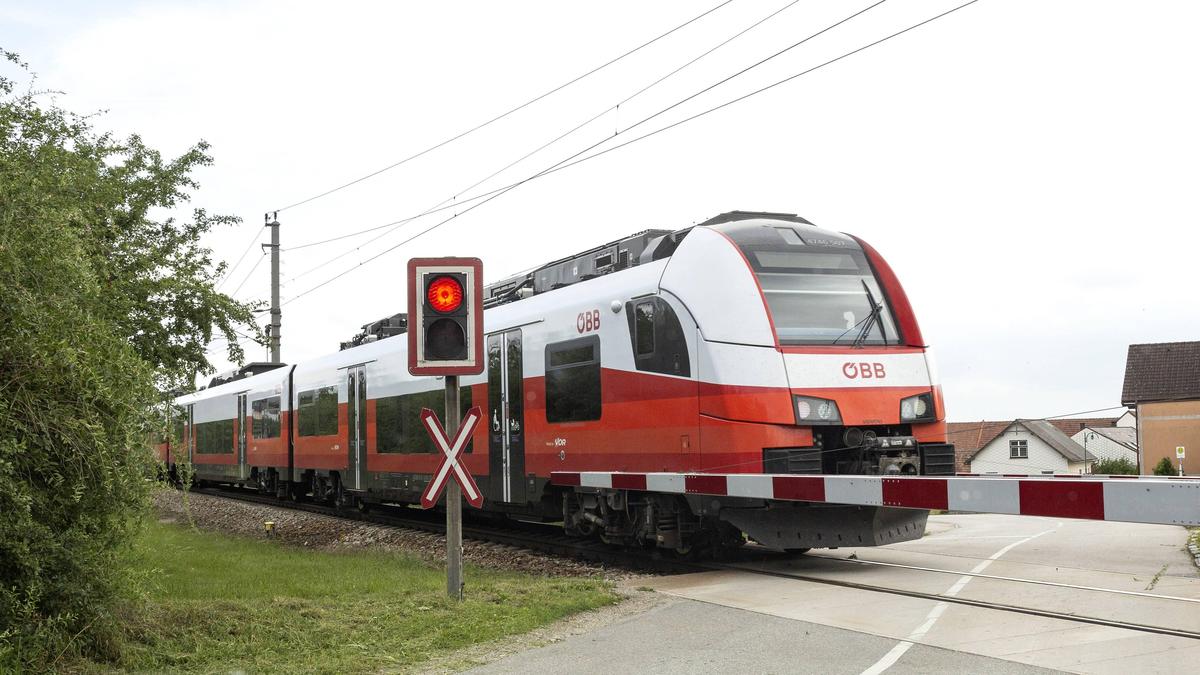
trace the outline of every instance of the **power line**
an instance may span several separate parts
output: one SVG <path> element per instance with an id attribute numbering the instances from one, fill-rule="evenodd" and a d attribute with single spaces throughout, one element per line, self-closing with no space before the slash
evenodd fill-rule
<path id="1" fill-rule="evenodd" d="M 473 189 L 590 124 L 605 115 L 628 103 L 642 94 L 685 69 L 786 10 L 797 4 L 799 0 L 792 1 L 777 9 L 697 56 L 626 97 L 553 139 L 463 189 L 456 191 L 455 195 L 442 201 L 420 215 L 426 215 L 454 200 L 461 194 Z M 306 248 L 365 234 L 382 229 L 401 225 L 413 219 L 408 218 L 320 240 L 289 247 L 288 251 Z M 322 266 L 305 271 L 291 279 L 294 280 Z M 378 237 L 360 245 L 360 247 L 378 240 Z"/>
<path id="2" fill-rule="evenodd" d="M 1118 406 L 1113 406 L 1106 408 L 1069 413 L 1066 414 L 1049 416 L 1041 418 L 1047 420 L 1071 417 L 1078 415 L 1101 412 L 1105 412 L 1113 410 L 1127 408 L 1123 405 Z"/>
<path id="3" fill-rule="evenodd" d="M 577 159 L 576 158 L 610 139 L 605 139 L 565 159 L 538 173 L 504 187 L 472 197 L 467 201 L 485 198 L 470 207 L 445 219 L 319 284 L 289 298 L 287 304 L 313 292 L 364 265 L 480 206 L 526 183 L 549 174 L 571 167 L 671 129 L 769 90 L 923 26 L 980 1 L 970 0 L 962 4 L 863 46 L 766 86 L 674 123 L 599 152 Z M 805 39 L 810 39 L 887 1 L 879 1 Z M 662 113 L 665 109 L 619 132 L 623 133 Z M 693 98 L 703 92 L 699 92 L 687 98 Z M 678 107 L 678 102 L 667 109 Z M 417 219 L 420 215 L 408 219 Z"/>
<path id="4" fill-rule="evenodd" d="M 256 231 L 248 244 L 235 264 L 222 278 L 218 283 L 215 288 L 219 290 L 229 279 L 240 265 L 253 246 L 259 239 L 261 235 L 261 231 Z"/>
<path id="5" fill-rule="evenodd" d="M 235 297 L 240 290 L 251 277 L 261 262 L 268 256 L 264 253 L 252 267 L 247 275 L 237 287 L 230 295 L 231 297 Z"/>
<path id="6" fill-rule="evenodd" d="M 719 4 L 658 36 L 583 74 L 503 113 L 454 136 L 389 165 L 341 185 L 275 210 L 279 212 L 314 201 L 393 169 L 477 131 L 553 94 L 615 63 L 672 34 L 732 2 L 734 0 L 725 0 Z"/>
<path id="7" fill-rule="evenodd" d="M 384 227 L 398 227 L 406 223 L 426 215 L 458 206 L 465 203 L 488 197 L 485 201 L 489 201 L 494 198 L 524 183 L 566 167 L 562 165 L 590 151 L 614 138 L 631 130 L 689 101 L 759 66 L 839 26 L 888 1 L 886 0 L 879 0 L 863 9 L 859 10 L 811 35 L 776 52 L 759 61 L 736 72 L 700 90 L 681 100 L 674 103 L 667 107 L 660 110 L 628 127 L 620 130 L 611 136 L 606 136 L 599 141 L 565 158 L 545 169 L 529 177 L 517 182 L 501 188 L 465 199 L 446 206 L 439 205 L 422 213 L 399 220 L 384 226 L 380 226 L 372 229 L 380 229 Z M 339 259 L 343 258 L 358 250 L 364 246 L 380 239 L 388 234 L 388 231 L 356 247 L 324 261 L 292 277 L 289 281 L 294 281 L 299 278 L 324 267 Z M 480 204 L 476 204 L 463 211 L 462 213 L 472 210 Z M 778 11 L 763 19 L 764 21 L 779 13 Z M 759 24 L 755 24 L 741 32 L 744 33 Z M 581 162 L 573 162 L 567 166 L 580 163 Z M 436 227 L 449 221 L 440 222 Z M 626 143 L 616 147 L 622 147 L 629 144 Z M 376 258 L 372 257 L 365 262 L 368 262 Z M 297 296 L 293 296 L 289 301 L 294 300 Z M 462 214 L 456 214 L 450 218 L 456 217 Z M 413 239 L 406 239 L 404 243 Z M 695 60 L 703 57 L 703 54 Z M 393 250 L 394 247 L 386 250 Z M 786 9 L 789 5 L 782 8 Z M 590 158 L 584 158 L 585 161 Z"/>

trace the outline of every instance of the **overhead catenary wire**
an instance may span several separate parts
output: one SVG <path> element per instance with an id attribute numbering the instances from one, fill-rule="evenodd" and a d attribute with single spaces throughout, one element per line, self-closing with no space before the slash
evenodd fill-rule
<path id="1" fill-rule="evenodd" d="M 264 259 L 268 257 L 264 252 L 252 267 L 246 276 L 230 295 L 231 297 L 235 297 L 248 280 L 252 277 L 254 272 Z"/>
<path id="2" fill-rule="evenodd" d="M 572 165 L 580 163 L 572 160 L 651 120 L 760 66 L 853 19 L 888 1 L 878 0 L 872 4 L 732 74 L 654 113 L 623 129 L 618 130 L 614 133 L 565 158 L 534 175 L 512 184 L 484 193 L 463 199 L 456 199 L 454 204 L 438 206 L 420 213 L 371 229 L 381 229 L 385 227 L 396 227 L 424 216 L 487 197 L 487 201 L 515 187 L 566 167 L 561 165 L 568 162 Z M 292 280 L 328 265 L 333 260 L 328 260 L 297 275 Z M 341 259 L 359 247 L 357 247 L 336 257 Z M 379 239 L 382 235 L 362 244 L 368 244 Z M 615 147 L 623 147 L 626 143 Z"/>
<path id="3" fill-rule="evenodd" d="M 260 230 L 255 232 L 253 236 L 234 265 L 226 273 L 219 281 L 215 287 L 218 290 L 229 280 L 245 258 L 248 253 L 261 238 L 262 232 Z"/>
<path id="4" fill-rule="evenodd" d="M 572 161 L 616 137 L 633 129 L 735 78 L 739 77 L 781 55 L 887 2 L 887 0 L 878 0 L 872 4 L 744 68 L 654 113 L 623 129 L 618 130 L 611 136 L 607 136 L 577 152 L 518 182 L 478 195 L 461 200 L 456 200 L 454 204 L 435 207 L 418 214 L 395 221 L 391 225 L 396 227 L 433 213 L 460 206 L 471 201 L 483 200 L 421 232 L 418 236 L 432 230 L 461 215 L 523 184 L 591 158 L 585 157 L 578 161 Z M 386 232 L 361 245 L 320 263 L 292 277 L 291 281 L 322 268 L 358 250 L 364 245 L 377 241 L 388 233 Z M 379 257 L 375 256 L 359 263 L 358 267 Z M 401 245 L 413 240 L 415 236 L 401 241 Z M 630 143 L 625 143 L 615 147 L 622 147 Z M 299 297 L 294 295 L 289 302 Z M 386 249 L 385 253 L 397 247 Z"/>
<path id="5" fill-rule="evenodd" d="M 391 170 L 471 134 L 507 117 L 590 76 L 663 39 L 731 3 L 733 0 L 724 1 L 644 43 L 554 88 L 484 122 L 396 162 L 333 188 L 274 210 L 276 213 L 315 201 Z"/>
<path id="6" fill-rule="evenodd" d="M 597 147 L 599 143 L 559 162 L 546 169 L 515 183 L 470 198 L 470 200 L 482 200 L 467 208 L 368 258 L 332 277 L 289 298 L 287 304 L 307 295 L 429 232 L 528 182 L 579 164 L 640 141 L 745 100 L 895 38 L 933 22 L 978 2 L 980 0 L 970 0 L 964 3 L 860 47 L 751 92 L 613 147 L 580 158 L 579 155 Z M 821 31 L 824 32 L 886 1 L 880 1 Z M 644 120 L 624 130 L 628 130 L 641 124 Z M 409 219 L 416 219 L 419 215 Z"/>
<path id="7" fill-rule="evenodd" d="M 427 215 L 450 202 L 458 200 L 460 195 L 473 189 L 499 175 L 523 161 L 580 130 L 603 116 L 618 109 L 663 82 L 797 4 L 801 0 L 792 0 L 700 54 L 696 56 L 591 117 L 472 184 L 458 191 L 453 195 L 420 214 Z M 360 230 L 306 243 L 290 246 L 284 251 L 292 251 L 333 242 L 404 224 L 415 218 L 405 218 Z M 320 267 L 319 265 L 292 278 L 294 280 Z M 377 237 L 360 245 L 360 247 L 380 239 Z"/>

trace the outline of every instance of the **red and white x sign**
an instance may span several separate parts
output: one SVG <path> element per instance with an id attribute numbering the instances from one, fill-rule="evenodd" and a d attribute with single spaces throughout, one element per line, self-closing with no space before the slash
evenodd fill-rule
<path id="1" fill-rule="evenodd" d="M 442 450 L 443 458 L 421 497 L 421 506 L 426 509 L 431 508 L 438 502 L 452 472 L 469 504 L 476 508 L 482 508 L 483 496 L 472 476 L 459 461 L 475 427 L 482 416 L 481 407 L 475 406 L 468 411 L 455 435 L 453 442 L 449 441 L 447 435 L 435 413 L 427 408 L 422 408 L 421 413 L 422 422 L 436 446 Z"/>

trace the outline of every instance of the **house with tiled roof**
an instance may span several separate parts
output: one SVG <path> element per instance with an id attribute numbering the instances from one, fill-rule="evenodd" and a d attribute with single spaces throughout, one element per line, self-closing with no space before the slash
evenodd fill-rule
<path id="1" fill-rule="evenodd" d="M 1088 473 L 1096 456 L 1074 441 L 1050 421 L 1017 419 L 1009 423 L 989 441 L 965 459 L 970 473 L 985 474 L 1045 474 Z"/>
<path id="2" fill-rule="evenodd" d="M 956 462 L 956 471 L 962 473 L 971 473 L 967 460 L 1013 424 L 1015 420 L 989 421 L 984 420 L 976 422 L 947 422 L 948 442 L 955 446 Z M 1086 428 L 1098 429 L 1117 426 L 1119 418 L 1073 418 L 1044 420 L 1069 437 Z"/>
<path id="3" fill-rule="evenodd" d="M 1113 426 L 1109 427 L 1085 427 L 1073 435 L 1071 439 L 1083 447 L 1089 454 L 1093 455 L 1099 460 L 1126 460 L 1136 467 L 1138 460 L 1137 433 L 1136 427 L 1124 426 Z"/>
<path id="4" fill-rule="evenodd" d="M 1184 474 L 1200 475 L 1200 341 L 1129 345 L 1121 403 L 1136 412 L 1141 473 L 1149 474 L 1164 457 L 1177 467 L 1176 448 L 1185 447 Z"/>

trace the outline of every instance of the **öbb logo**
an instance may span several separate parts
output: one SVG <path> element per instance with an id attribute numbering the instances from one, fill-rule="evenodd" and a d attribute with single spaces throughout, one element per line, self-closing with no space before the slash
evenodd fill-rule
<path id="1" fill-rule="evenodd" d="M 843 365 L 842 370 L 845 377 L 849 379 L 885 379 L 887 374 L 883 363 L 876 362 L 871 363 L 865 362 L 855 363 L 853 362 L 848 362 Z"/>

